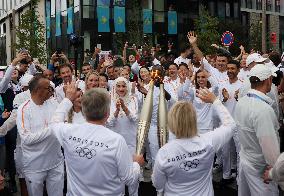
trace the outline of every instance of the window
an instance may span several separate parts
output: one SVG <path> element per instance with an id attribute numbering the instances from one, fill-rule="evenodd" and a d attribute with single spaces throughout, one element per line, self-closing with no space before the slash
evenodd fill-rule
<path id="1" fill-rule="evenodd" d="M 223 17 L 224 19 L 225 15 L 226 9 L 225 6 L 226 8 L 225 3 L 226 2 L 222 2 L 218 1 L 218 15 L 219 17 Z"/>
<path id="2" fill-rule="evenodd" d="M 238 2 L 234 2 L 234 18 L 239 18 L 239 3 Z"/>
<path id="3" fill-rule="evenodd" d="M 252 9 L 252 0 L 246 0 L 246 8 Z"/>
<path id="4" fill-rule="evenodd" d="M 256 9 L 258 10 L 262 10 L 262 0 L 257 0 L 256 5 Z"/>
<path id="5" fill-rule="evenodd" d="M 275 12 L 280 12 L 280 0 L 275 0 Z"/>
<path id="6" fill-rule="evenodd" d="M 230 17 L 231 16 L 230 3 L 228 2 L 226 2 L 226 17 Z"/>
<path id="7" fill-rule="evenodd" d="M 165 21 L 165 17 L 164 13 L 165 9 L 163 8 L 165 8 L 164 1 L 154 1 L 154 21 L 157 22 L 163 22 Z"/>
<path id="8" fill-rule="evenodd" d="M 83 18 L 94 18 L 94 13 L 95 15 L 94 10 L 95 10 L 94 5 L 95 5 L 93 0 L 83 0 Z"/>
<path id="9" fill-rule="evenodd" d="M 266 3 L 266 10 L 268 11 L 272 11 L 272 0 L 267 0 Z"/>

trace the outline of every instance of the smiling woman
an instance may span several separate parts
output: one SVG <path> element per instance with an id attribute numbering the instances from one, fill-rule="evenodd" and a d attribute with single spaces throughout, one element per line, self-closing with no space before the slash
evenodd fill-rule
<path id="1" fill-rule="evenodd" d="M 129 81 L 123 77 L 118 77 L 114 82 L 113 88 L 111 94 L 111 107 L 110 116 L 108 120 L 108 125 L 110 129 L 118 133 L 124 137 L 130 150 L 131 154 L 134 154 L 136 146 L 136 136 L 137 132 L 136 127 L 136 122 L 138 118 L 138 102 L 135 96 L 130 95 L 130 88 Z"/>

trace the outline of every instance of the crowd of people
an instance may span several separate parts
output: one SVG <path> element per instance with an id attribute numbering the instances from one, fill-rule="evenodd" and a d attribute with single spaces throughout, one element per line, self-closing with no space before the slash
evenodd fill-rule
<path id="1" fill-rule="evenodd" d="M 49 64 L 45 66 L 34 60 L 26 50 L 21 50 L 6 70 L 4 76 L 0 82 L 0 110 L 2 114 L 0 132 L 0 191 L 4 189 L 5 178 L 9 178 L 7 187 L 9 192 L 20 191 L 22 196 L 38 196 L 44 194 L 58 196 L 66 194 L 71 196 L 86 195 L 138 195 L 139 182 L 144 181 L 143 170 L 152 170 L 151 181 L 158 195 L 173 196 L 201 195 L 214 195 L 212 179 L 213 173 L 222 172 L 221 187 L 237 181 L 239 196 L 260 196 L 279 195 L 279 190 L 284 188 L 284 156 L 280 154 L 282 147 L 283 102 L 284 82 L 282 71 L 284 67 L 284 56 L 276 52 L 260 54 L 252 50 L 248 52 L 241 46 L 239 56 L 233 57 L 229 51 L 212 43 L 216 50 L 215 54 L 205 54 L 199 49 L 197 35 L 190 31 L 187 36 L 188 44 L 181 48 L 179 56 L 171 50 L 171 44 L 168 51 L 161 50 L 160 46 L 139 50 L 131 45 L 133 54 L 128 54 L 129 44 L 126 42 L 121 56 L 115 55 L 100 55 L 100 49 L 96 48 L 90 60 L 83 63 L 78 72 L 63 53 L 55 52 L 51 57 Z M 152 111 L 148 134 L 145 141 L 143 154 L 137 154 L 136 150 L 139 118 L 146 96 L 151 90 L 151 81 L 154 82 Z M 163 84 L 168 114 L 168 126 L 169 136 L 168 143 L 160 148 L 158 140 L 160 84 Z M 20 183 L 20 190 L 17 190 L 16 177 Z M 155 78 L 154 71 L 159 71 L 160 76 Z"/>

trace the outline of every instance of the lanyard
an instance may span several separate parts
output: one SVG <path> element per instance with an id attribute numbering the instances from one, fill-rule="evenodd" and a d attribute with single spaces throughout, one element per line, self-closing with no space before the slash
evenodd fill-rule
<path id="1" fill-rule="evenodd" d="M 252 97 L 260 100 L 268 104 L 269 105 L 271 104 L 263 98 L 255 94 L 249 93 L 247 95 L 248 97 Z"/>

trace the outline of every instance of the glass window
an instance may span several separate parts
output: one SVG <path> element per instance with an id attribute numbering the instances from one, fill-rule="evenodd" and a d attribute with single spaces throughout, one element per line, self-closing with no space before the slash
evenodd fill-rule
<path id="1" fill-rule="evenodd" d="M 210 1 L 209 4 L 209 11 L 212 16 L 215 16 L 216 15 L 215 6 L 215 2 Z"/>
<path id="2" fill-rule="evenodd" d="M 230 3 L 228 2 L 226 2 L 226 17 L 230 17 L 231 13 L 230 7 Z"/>
<path id="3" fill-rule="evenodd" d="M 258 10 L 262 10 L 262 0 L 257 0 L 256 5 L 256 9 Z"/>
<path id="4" fill-rule="evenodd" d="M 246 0 L 246 8 L 252 9 L 252 0 Z"/>
<path id="5" fill-rule="evenodd" d="M 275 12 L 280 12 L 280 0 L 275 0 Z"/>
<path id="6" fill-rule="evenodd" d="M 234 2 L 234 18 L 238 18 L 239 16 L 239 3 L 238 2 Z"/>
<path id="7" fill-rule="evenodd" d="M 225 7 L 225 2 L 219 2 L 218 0 L 218 16 L 221 17 L 225 17 L 226 8 Z"/>
<path id="8" fill-rule="evenodd" d="M 165 4 L 164 6 L 164 1 L 154 1 L 154 21 L 157 22 L 164 22 L 165 20 L 164 13 L 165 9 L 164 8 Z"/>
<path id="9" fill-rule="evenodd" d="M 272 0 L 267 0 L 266 5 L 266 10 L 268 11 L 272 11 Z"/>
<path id="10" fill-rule="evenodd" d="M 95 5 L 93 0 L 83 0 L 83 18 L 94 18 L 94 9 L 95 11 L 94 5 Z"/>

